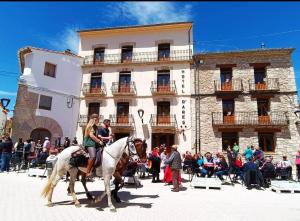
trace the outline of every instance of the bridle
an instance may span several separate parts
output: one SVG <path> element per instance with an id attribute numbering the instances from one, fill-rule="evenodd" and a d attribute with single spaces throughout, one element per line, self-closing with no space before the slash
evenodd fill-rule
<path id="1" fill-rule="evenodd" d="M 138 152 L 137 154 L 137 150 L 135 153 L 131 150 L 130 145 L 133 145 L 135 148 L 136 150 L 135 143 L 136 139 L 132 139 L 131 137 L 128 137 L 126 141 L 126 144 L 124 148 L 125 151 L 127 147 L 128 149 L 129 159 L 133 159 L 134 156 L 138 156 L 139 158 Z M 143 152 L 147 147 L 147 145 L 145 141 L 141 140 L 142 144 Z M 119 159 L 118 158 L 111 155 L 106 149 L 107 148 L 104 148 L 105 152 L 109 155 L 115 160 Z"/>
<path id="2" fill-rule="evenodd" d="M 136 149 L 135 141 L 137 140 L 137 139 L 134 139 L 128 137 L 126 143 L 125 149 L 128 148 L 129 158 L 129 159 L 133 159 L 134 156 L 138 156 L 140 158 Z M 142 149 L 143 147 L 142 151 L 145 151 L 143 150 L 147 148 L 147 146 L 145 140 L 143 140 L 138 139 L 138 140 L 140 140 L 142 143 Z M 136 152 L 134 153 L 129 146 L 129 145 L 133 145 L 135 148 Z"/>

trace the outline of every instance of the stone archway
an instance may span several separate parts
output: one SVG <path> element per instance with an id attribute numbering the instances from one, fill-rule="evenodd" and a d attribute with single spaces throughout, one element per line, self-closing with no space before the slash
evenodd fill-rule
<path id="1" fill-rule="evenodd" d="M 31 138 L 37 143 L 38 140 L 40 140 L 42 144 L 45 140 L 45 137 L 48 137 L 51 141 L 51 132 L 48 130 L 44 128 L 37 128 L 33 130 L 32 131 L 30 135 L 30 139 Z"/>

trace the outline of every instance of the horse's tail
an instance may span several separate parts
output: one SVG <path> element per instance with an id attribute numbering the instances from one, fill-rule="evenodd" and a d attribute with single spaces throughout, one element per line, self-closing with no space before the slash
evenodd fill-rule
<path id="1" fill-rule="evenodd" d="M 57 174 L 58 167 L 58 163 L 56 163 L 51 174 L 50 179 L 49 177 L 48 181 L 41 194 L 42 197 L 46 198 L 48 195 L 51 189 L 51 184 L 52 186 L 53 181 L 55 178 Z"/>

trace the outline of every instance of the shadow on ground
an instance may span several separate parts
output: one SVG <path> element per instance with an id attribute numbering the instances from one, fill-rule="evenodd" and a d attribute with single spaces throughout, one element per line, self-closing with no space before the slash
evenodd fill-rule
<path id="1" fill-rule="evenodd" d="M 132 202 L 132 203 L 129 201 L 138 198 L 157 198 L 160 196 L 156 194 L 154 195 L 134 195 L 127 191 L 122 191 L 118 194 L 122 202 L 120 203 L 114 202 L 116 201 L 112 198 L 113 205 L 117 208 L 125 208 L 131 206 L 138 206 L 141 208 L 150 208 L 152 207 L 152 203 L 136 203 Z M 93 201 L 86 198 L 82 199 L 79 199 L 81 206 L 84 206 L 88 208 L 95 208 L 98 210 L 103 211 L 104 208 L 108 207 L 107 201 L 107 197 L 106 195 L 101 202 L 95 203 Z M 53 203 L 54 206 L 59 205 L 70 205 L 74 206 L 74 203 L 70 200 L 66 201 L 56 202 Z M 102 191 L 91 191 L 90 193 L 94 196 L 98 196 L 102 194 L 104 192 Z M 77 195 L 81 194 L 85 194 L 85 192 L 78 192 Z"/>

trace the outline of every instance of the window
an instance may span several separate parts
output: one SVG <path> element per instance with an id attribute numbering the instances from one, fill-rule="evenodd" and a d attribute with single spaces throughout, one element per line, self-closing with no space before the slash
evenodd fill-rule
<path id="1" fill-rule="evenodd" d="M 91 88 L 100 88 L 102 83 L 102 73 L 92 73 L 91 76 Z"/>
<path id="2" fill-rule="evenodd" d="M 89 103 L 88 108 L 88 117 L 89 117 L 93 114 L 99 114 L 100 107 L 100 103 Z"/>
<path id="3" fill-rule="evenodd" d="M 56 65 L 54 64 L 50 64 L 52 63 L 45 62 L 44 75 L 55 78 L 56 76 Z"/>
<path id="4" fill-rule="evenodd" d="M 254 72 L 255 84 L 263 83 L 265 78 L 266 78 L 266 73 L 265 68 L 254 68 Z"/>
<path id="5" fill-rule="evenodd" d="M 229 144 L 231 147 L 232 148 L 235 142 L 238 146 L 238 141 L 239 141 L 238 137 L 238 133 L 237 132 L 231 133 L 223 132 L 222 135 L 222 150 L 225 151 L 228 147 Z"/>
<path id="6" fill-rule="evenodd" d="M 122 49 L 121 55 L 122 63 L 131 62 L 132 60 L 133 50 L 133 46 L 123 46 Z"/>
<path id="7" fill-rule="evenodd" d="M 260 147 L 262 151 L 269 152 L 274 152 L 275 150 L 275 144 L 274 133 L 258 133 L 258 137 L 259 147 Z"/>
<path id="8" fill-rule="evenodd" d="M 157 115 L 165 115 L 169 116 L 170 114 L 170 102 L 166 101 L 160 101 L 162 102 L 157 102 Z"/>
<path id="9" fill-rule="evenodd" d="M 163 71 L 159 71 L 157 74 L 157 84 L 160 85 L 169 85 L 170 83 L 170 71 L 165 71 L 165 70 Z"/>
<path id="10" fill-rule="evenodd" d="M 124 124 L 128 124 L 129 122 L 129 103 L 127 102 L 121 102 L 117 103 L 117 123 Z"/>
<path id="11" fill-rule="evenodd" d="M 221 78 L 221 82 L 222 84 L 224 83 L 231 82 L 232 78 L 232 68 L 222 68 L 220 69 L 221 75 L 220 74 Z"/>
<path id="12" fill-rule="evenodd" d="M 40 95 L 39 105 L 39 109 L 50 110 L 51 110 L 52 101 L 52 97 L 43 95 Z"/>
<path id="13" fill-rule="evenodd" d="M 94 64 L 96 64 L 103 63 L 104 61 L 105 48 L 101 47 L 102 48 L 95 48 L 94 51 Z"/>
<path id="14" fill-rule="evenodd" d="M 268 116 L 268 112 L 270 111 L 269 99 L 257 99 L 258 115 L 259 116 Z"/>
<path id="15" fill-rule="evenodd" d="M 164 44 L 159 44 L 158 47 L 158 60 L 160 61 L 165 60 L 169 60 L 170 56 L 170 44 L 168 43 Z"/>
<path id="16" fill-rule="evenodd" d="M 224 100 L 222 101 L 223 109 L 223 115 L 226 116 L 230 116 L 234 115 L 234 100 Z"/>

